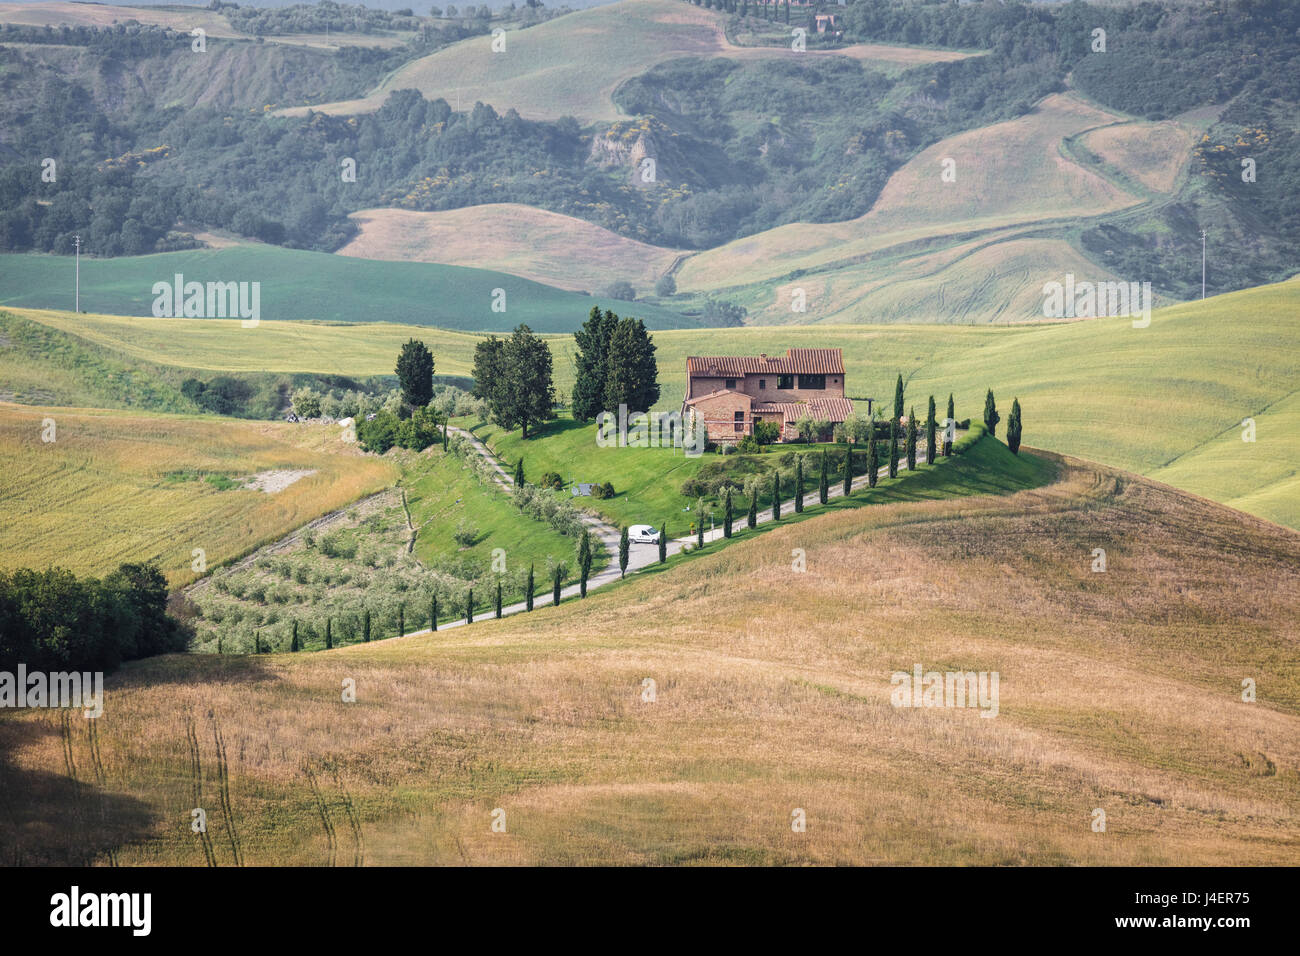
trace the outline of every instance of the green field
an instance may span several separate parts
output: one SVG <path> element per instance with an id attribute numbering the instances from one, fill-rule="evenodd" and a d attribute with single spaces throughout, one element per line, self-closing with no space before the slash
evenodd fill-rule
<path id="1" fill-rule="evenodd" d="M 362 322 L 397 322 L 475 331 L 507 331 L 524 322 L 535 331 L 567 332 L 580 325 L 593 299 L 506 274 L 479 269 L 414 262 L 380 262 L 263 245 L 243 245 L 226 248 L 81 261 L 81 305 L 84 311 L 132 316 L 153 316 L 154 283 L 172 281 L 178 272 L 186 281 L 260 282 L 262 321 L 307 320 Z M 72 309 L 74 288 L 73 261 L 70 257 L 30 254 L 0 255 L 0 305 L 34 308 Z M 621 303 L 617 311 L 632 310 L 653 329 L 695 326 L 692 320 L 656 306 Z M 493 311 L 493 301 L 503 301 L 505 311 Z M 495 296 L 496 289 L 505 290 L 504 301 Z"/>
<path id="2" fill-rule="evenodd" d="M 848 396 L 890 400 L 895 376 L 901 372 L 908 384 L 908 400 L 920 409 L 932 391 L 942 407 L 949 392 L 955 393 L 958 418 L 980 417 L 986 388 L 994 389 L 1005 420 L 1013 396 L 1023 403 L 1026 444 L 1073 454 L 1170 481 L 1181 487 L 1292 527 L 1300 526 L 1295 501 L 1300 448 L 1293 439 L 1300 410 L 1292 397 L 1300 377 L 1300 279 L 1157 310 L 1148 329 L 1133 329 L 1129 319 L 1099 319 L 1073 323 L 1015 327 L 927 326 L 838 326 L 661 331 L 655 334 L 664 409 L 678 407 L 684 387 L 687 354 L 779 354 L 789 347 L 838 347 L 844 350 Z M 472 363 L 473 335 L 383 326 L 383 340 L 371 341 L 368 328 L 265 324 L 257 330 L 241 330 L 236 322 L 137 320 L 22 313 L 69 330 L 84 323 L 83 334 L 105 348 L 117 342 L 134 358 L 170 365 L 250 369 L 262 363 L 283 370 L 304 366 L 349 375 L 390 374 L 396 347 L 410 334 L 427 338 L 442 372 L 464 374 Z M 571 336 L 552 337 L 558 389 L 572 388 Z M 1257 419 L 1257 442 L 1241 442 L 1239 425 L 1246 416 Z M 256 349 L 248 347 L 248 335 L 265 335 Z"/>

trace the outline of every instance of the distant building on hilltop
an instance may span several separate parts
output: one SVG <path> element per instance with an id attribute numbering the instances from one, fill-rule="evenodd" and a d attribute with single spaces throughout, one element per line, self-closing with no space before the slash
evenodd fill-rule
<path id="1" fill-rule="evenodd" d="M 692 413 L 703 422 L 710 442 L 733 443 L 753 433 L 756 421 L 771 421 L 779 427 L 782 441 L 798 437 L 795 425 L 803 416 L 828 422 L 831 427 L 850 419 L 854 405 L 845 397 L 845 373 L 841 349 L 788 349 L 786 355 L 770 357 L 765 354 L 755 357 L 722 356 L 710 357 L 690 356 L 687 360 L 687 387 L 682 409 L 683 421 L 689 421 Z"/>

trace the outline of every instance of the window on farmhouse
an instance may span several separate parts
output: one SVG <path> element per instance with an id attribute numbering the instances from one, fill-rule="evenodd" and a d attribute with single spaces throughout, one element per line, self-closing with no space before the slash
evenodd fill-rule
<path id="1" fill-rule="evenodd" d="M 734 431 L 743 431 L 744 427 L 744 411 L 736 411 L 734 414 Z"/>
<path id="2" fill-rule="evenodd" d="M 766 387 L 766 383 L 765 379 L 759 379 L 759 389 L 763 391 Z"/>
<path id="3" fill-rule="evenodd" d="M 826 379 L 825 375 L 799 375 L 800 389 L 824 390 L 826 386 Z"/>
<path id="4" fill-rule="evenodd" d="M 735 389 L 736 385 L 736 378 L 729 378 L 725 380 L 725 389 Z"/>
<path id="5" fill-rule="evenodd" d="M 794 375 L 781 375 L 778 377 L 777 390 L 788 390 L 794 388 Z"/>

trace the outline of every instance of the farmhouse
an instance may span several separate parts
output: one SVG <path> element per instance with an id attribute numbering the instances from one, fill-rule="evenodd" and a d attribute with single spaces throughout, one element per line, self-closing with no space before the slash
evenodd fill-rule
<path id="1" fill-rule="evenodd" d="M 852 417 L 852 402 L 845 397 L 845 373 L 841 349 L 822 349 L 788 349 L 784 356 L 692 356 L 687 359 L 687 388 L 682 408 L 683 420 L 703 422 L 709 441 L 731 443 L 753 433 L 756 421 L 770 421 L 779 427 L 781 441 L 797 437 L 796 423 L 803 417 L 828 423 L 822 438 L 828 438 L 832 427 Z"/>

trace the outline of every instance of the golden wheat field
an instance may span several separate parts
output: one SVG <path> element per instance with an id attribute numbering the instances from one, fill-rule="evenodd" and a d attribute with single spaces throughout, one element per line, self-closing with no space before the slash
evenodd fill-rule
<path id="1" fill-rule="evenodd" d="M 241 555 L 363 495 L 392 485 L 397 473 L 393 463 L 362 453 L 338 440 L 336 427 L 68 409 L 44 409 L 0 403 L 0 567 L 59 565 L 80 573 L 103 575 L 124 562 L 156 561 L 174 587 L 195 579 L 193 549 L 200 549 L 209 568 Z M 276 493 L 223 485 L 271 471 L 312 471 Z"/>
<path id="2" fill-rule="evenodd" d="M 0 846 L 7 862 L 241 864 L 800 864 L 1293 864 L 1300 860 L 1300 687 L 1294 607 L 1300 595 L 1300 535 L 1161 485 L 1086 463 L 1039 453 L 1054 466 L 1048 485 L 1008 496 L 877 505 L 803 521 L 563 606 L 499 622 L 322 653 L 234 658 L 170 656 L 129 665 L 109 679 L 102 719 L 27 712 L 0 721 L 0 793 L 23 794 L 0 811 Z M 970 708 L 899 709 L 890 704 L 891 673 L 915 667 L 999 673 L 999 713 L 989 720 Z M 208 834 L 191 832 L 191 809 L 206 809 Z M 793 549 L 806 550 L 807 572 L 792 572 Z M 341 701 L 343 681 L 355 681 L 356 703 Z M 1256 682 L 1258 700 L 1242 701 L 1243 680 Z M 1106 550 L 1106 572 L 1093 572 L 1096 548 Z M 794 811 L 805 812 L 806 833 L 791 830 Z"/>

